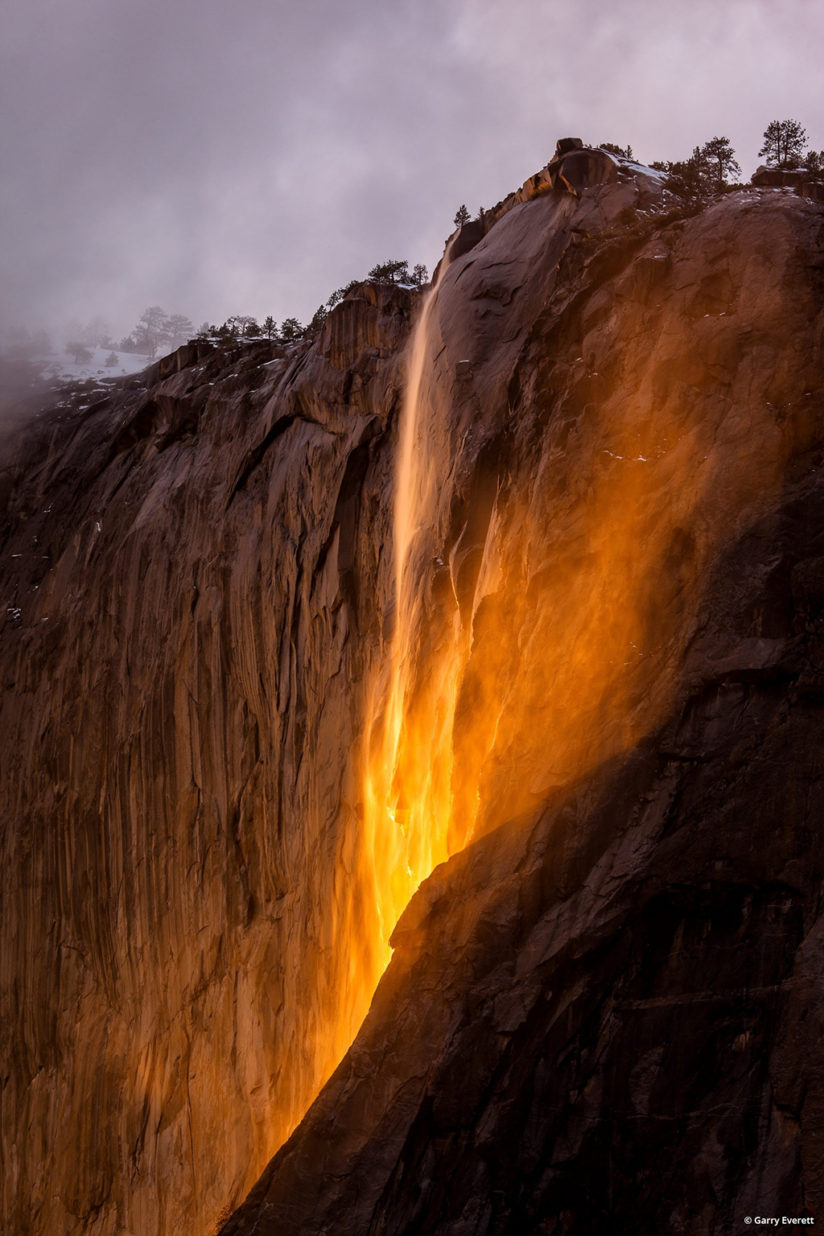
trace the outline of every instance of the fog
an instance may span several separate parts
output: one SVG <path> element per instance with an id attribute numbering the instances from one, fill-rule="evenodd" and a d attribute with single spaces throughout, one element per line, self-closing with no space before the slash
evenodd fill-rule
<path id="1" fill-rule="evenodd" d="M 403 258 L 434 266 L 461 202 L 472 211 L 493 204 L 548 160 L 558 135 L 630 145 L 640 159 L 683 158 L 716 133 L 731 138 L 746 177 L 754 170 L 763 131 L 770 120 L 796 117 L 807 129 L 810 146 L 823 148 L 820 62 L 824 15 L 816 0 L 727 0 L 624 0 L 616 6 L 589 0 L 415 0 L 283 3 L 279 0 L 174 0 L 171 8 L 157 0 L 31 0 L 6 13 L 2 52 L 2 214 L 6 228 L 0 275 L 0 332 L 16 325 L 62 332 L 70 319 L 104 318 L 116 337 L 130 330 L 147 304 L 215 323 L 234 313 L 307 319 L 331 291 L 384 259 Z"/>

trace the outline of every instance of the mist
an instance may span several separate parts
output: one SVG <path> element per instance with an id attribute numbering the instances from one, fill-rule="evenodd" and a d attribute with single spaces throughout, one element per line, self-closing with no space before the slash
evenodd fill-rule
<path id="1" fill-rule="evenodd" d="M 148 304 L 214 323 L 236 313 L 307 320 L 333 289 L 389 258 L 435 265 L 460 203 L 473 212 L 498 200 L 549 159 L 558 135 L 630 145 L 639 159 L 682 158 L 716 133 L 730 137 L 746 178 L 756 168 L 763 130 L 771 119 L 793 116 L 806 126 L 810 147 L 822 148 L 819 60 L 824 16 L 813 0 L 733 0 L 727 5 L 629 0 L 618 7 L 589 2 L 514 0 L 504 9 L 488 0 L 401 0 L 389 7 L 372 0 L 310 0 L 301 6 L 243 0 L 231 7 L 214 0 L 126 3 L 121 0 L 35 0 L 7 14 L 2 55 L 2 204 L 6 237 L 0 270 L 0 333 L 21 326 L 65 334 L 68 322 L 103 317 L 115 338 L 129 331 Z"/>

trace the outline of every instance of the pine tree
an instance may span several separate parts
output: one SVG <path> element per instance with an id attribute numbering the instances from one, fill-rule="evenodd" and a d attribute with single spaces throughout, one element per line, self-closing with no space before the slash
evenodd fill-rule
<path id="1" fill-rule="evenodd" d="M 304 329 L 299 320 L 293 317 L 284 320 L 281 325 L 280 331 L 281 339 L 285 342 L 293 342 L 298 340 L 302 337 Z"/>
<path id="2" fill-rule="evenodd" d="M 154 358 L 159 346 L 168 341 L 168 316 L 162 308 L 156 305 L 146 309 L 139 320 L 133 334 L 137 351 L 148 355 Z"/>
<path id="3" fill-rule="evenodd" d="M 465 204 L 461 204 L 456 213 L 454 219 L 454 223 L 455 227 L 462 227 L 470 221 L 470 214 Z"/>
<path id="4" fill-rule="evenodd" d="M 397 260 L 379 263 L 368 272 L 368 280 L 383 283 L 404 283 L 409 281 L 408 260 Z"/>
<path id="5" fill-rule="evenodd" d="M 806 132 L 799 122 L 793 119 L 788 119 L 783 121 L 772 121 L 764 132 L 763 137 L 764 141 L 759 153 L 759 157 L 766 157 L 767 166 L 786 169 L 798 168 L 802 161 L 802 154 L 807 138 Z"/>
<path id="6" fill-rule="evenodd" d="M 678 162 L 651 164 L 667 173 L 666 187 L 690 205 L 699 206 L 709 201 L 724 189 L 728 177 L 740 176 L 741 170 L 735 158 L 735 153 L 727 137 L 714 137 L 700 147 L 696 146 L 688 160 Z"/>
<path id="7" fill-rule="evenodd" d="M 720 191 L 728 179 L 741 177 L 741 169 L 735 158 L 735 153 L 728 138 L 716 136 L 704 144 L 700 152 L 707 165 L 707 169 L 714 182 L 715 190 Z"/>
<path id="8" fill-rule="evenodd" d="M 611 142 L 605 142 L 599 144 L 598 148 L 606 151 L 621 158 L 625 158 L 629 160 L 633 160 L 633 153 L 630 144 L 625 149 Z"/>
<path id="9" fill-rule="evenodd" d="M 333 308 L 345 298 L 349 292 L 356 288 L 359 284 L 360 280 L 352 280 L 344 286 L 337 289 L 331 294 L 327 300 L 326 304 L 329 309 Z"/>
<path id="10" fill-rule="evenodd" d="M 327 317 L 327 310 L 325 305 L 320 305 L 310 321 L 308 329 L 314 333 L 318 332 L 322 327 Z"/>
<path id="11" fill-rule="evenodd" d="M 806 154 L 804 158 L 804 167 L 811 175 L 817 177 L 824 173 L 824 151 L 818 152 L 811 149 Z"/>
<path id="12" fill-rule="evenodd" d="M 684 161 L 677 161 L 670 164 L 667 175 L 666 186 L 669 190 L 689 205 L 699 206 L 707 202 L 713 195 L 713 181 L 709 162 L 702 149 L 696 146 L 690 158 Z"/>
<path id="13" fill-rule="evenodd" d="M 194 328 L 190 319 L 184 315 L 174 314 L 168 317 L 166 323 L 166 330 L 169 346 L 175 348 L 187 342 L 194 334 Z"/>

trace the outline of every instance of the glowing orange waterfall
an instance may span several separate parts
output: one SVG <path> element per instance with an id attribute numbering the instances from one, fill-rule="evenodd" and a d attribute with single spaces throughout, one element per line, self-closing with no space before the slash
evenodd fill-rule
<path id="1" fill-rule="evenodd" d="M 432 533 L 437 521 L 437 498 L 443 465 L 431 448 L 431 417 L 438 414 L 436 392 L 430 379 L 431 335 L 436 326 L 437 294 L 432 290 L 423 301 L 408 349 L 406 388 L 400 419 L 395 472 L 393 525 L 394 579 L 394 626 L 386 661 L 369 685 L 366 708 L 362 819 L 354 890 L 348 889 L 342 934 L 348 959 L 336 1047 L 338 1057 L 346 1050 L 366 1012 L 378 980 L 390 957 L 389 939 L 396 922 L 418 885 L 448 854 L 447 840 L 451 818 L 452 729 L 462 662 L 457 605 L 448 628 L 440 633 L 438 655 L 428 659 L 423 676 L 419 662 L 422 626 L 420 564 L 433 556 Z"/>
<path id="2" fill-rule="evenodd" d="M 383 699 L 372 698 L 368 717 L 373 740 L 366 771 L 366 844 L 375 857 L 375 895 L 383 961 L 388 960 L 388 937 L 415 888 L 447 854 L 447 835 L 451 810 L 452 747 L 451 732 L 460 667 L 457 609 L 453 615 L 452 628 L 441 633 L 440 655 L 426 666 L 427 686 L 410 699 L 415 684 L 416 658 L 421 644 L 420 577 L 418 562 L 432 557 L 435 547 L 427 540 L 416 555 L 416 540 L 432 534 L 437 522 L 437 495 L 441 478 L 428 431 L 428 416 L 438 412 L 427 368 L 437 300 L 433 290 L 424 302 L 410 347 L 406 393 L 400 427 L 393 520 L 395 564 L 394 582 L 395 622 L 389 661 L 389 682 Z"/>
<path id="3" fill-rule="evenodd" d="M 746 435 L 718 401 L 711 416 L 694 414 L 687 400 L 662 406 L 656 398 L 656 357 L 641 356 L 632 379 L 638 397 L 628 401 L 618 382 L 569 430 L 567 417 L 545 417 L 540 468 L 535 467 L 534 448 L 516 443 L 505 466 L 496 459 L 484 520 L 475 520 L 473 581 L 458 601 L 462 530 L 449 524 L 457 502 L 470 506 L 483 433 L 500 429 L 500 408 L 481 409 L 477 425 L 461 419 L 469 406 L 450 408 L 450 368 L 460 354 L 448 355 L 438 314 L 452 289 L 442 281 L 424 300 L 408 349 L 406 392 L 399 425 L 393 517 L 394 619 L 387 655 L 367 684 L 359 819 L 353 822 L 337 885 L 335 920 L 338 1014 L 323 1075 L 328 1074 L 352 1042 L 390 955 L 389 936 L 414 891 L 435 867 L 485 831 L 521 817 L 532 821 L 554 791 L 634 745 L 667 715 L 707 574 L 728 537 L 751 518 L 780 476 L 782 450 L 775 424 Z M 758 443 L 769 444 L 770 469 L 757 457 Z M 762 487 L 753 494 L 750 478 L 757 465 Z"/>

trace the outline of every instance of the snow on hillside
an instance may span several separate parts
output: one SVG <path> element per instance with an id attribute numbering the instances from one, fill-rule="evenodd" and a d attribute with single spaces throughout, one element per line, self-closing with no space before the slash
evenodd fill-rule
<path id="1" fill-rule="evenodd" d="M 109 391 L 113 383 L 125 381 L 144 370 L 152 362 L 149 356 L 92 346 L 69 350 L 45 347 L 0 347 L 0 428 L 22 416 L 39 415 L 41 409 L 48 407 L 86 407 L 89 400 Z"/>
<path id="2" fill-rule="evenodd" d="M 90 359 L 76 358 L 75 354 L 65 350 L 61 351 L 56 350 L 42 355 L 42 377 L 51 382 L 73 382 L 103 378 L 115 378 L 140 372 L 152 362 L 149 356 L 141 354 L 121 352 L 99 347 L 89 347 L 85 350 L 90 354 Z M 39 355 L 35 363 L 41 363 Z"/>

